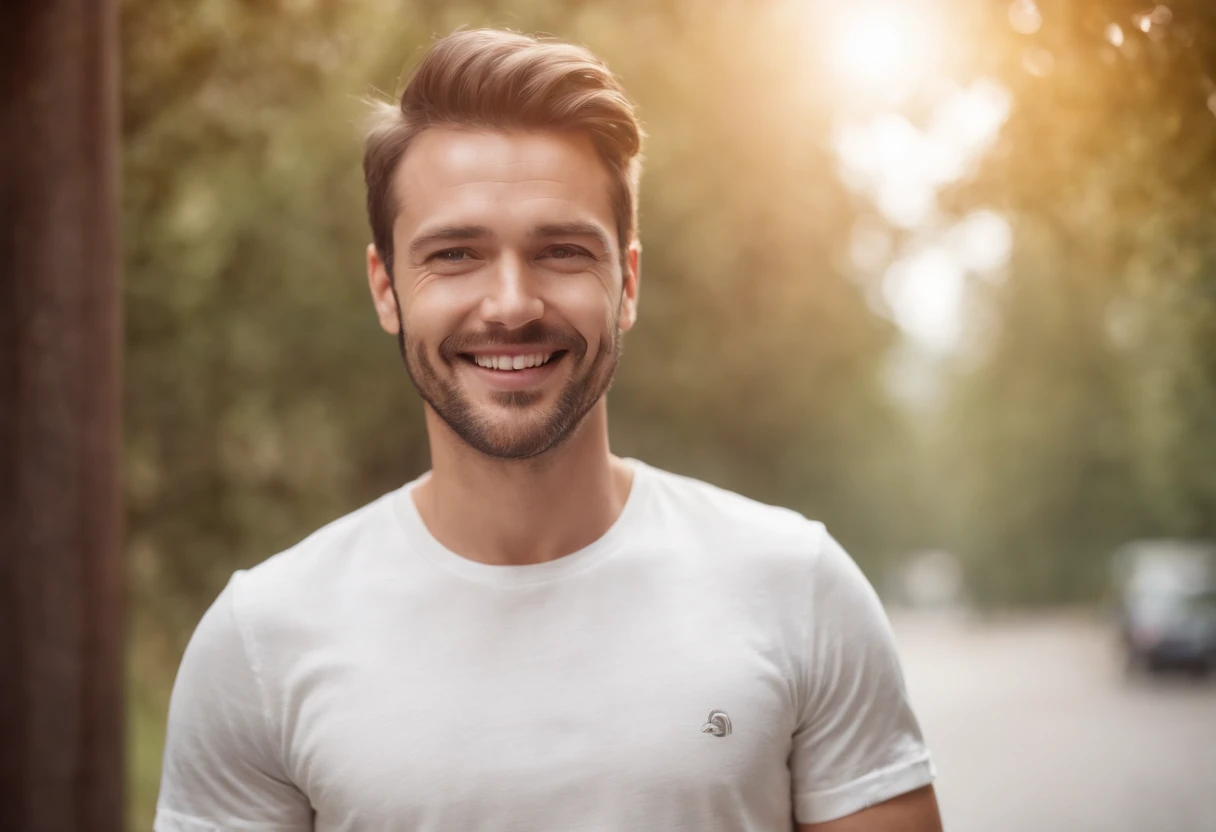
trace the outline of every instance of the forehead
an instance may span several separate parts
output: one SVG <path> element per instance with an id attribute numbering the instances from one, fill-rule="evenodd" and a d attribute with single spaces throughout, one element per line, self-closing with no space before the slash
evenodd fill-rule
<path id="1" fill-rule="evenodd" d="M 409 235 L 428 227 L 455 224 L 483 225 L 506 232 L 511 228 L 551 222 L 588 221 L 601 223 L 607 232 L 614 227 L 610 175 L 589 137 L 581 133 L 549 131 L 525 132 L 476 131 L 434 126 L 415 137 L 396 172 L 394 187 L 399 210 L 394 229 Z"/>

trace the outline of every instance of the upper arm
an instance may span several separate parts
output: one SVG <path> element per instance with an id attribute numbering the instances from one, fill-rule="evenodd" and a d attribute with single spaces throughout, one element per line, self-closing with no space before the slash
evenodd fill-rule
<path id="1" fill-rule="evenodd" d="M 901 795 L 858 812 L 833 820 L 820 823 L 798 824 L 798 832 L 941 832 L 942 826 L 939 810 L 933 786 L 929 785 Z"/>
<path id="2" fill-rule="evenodd" d="M 809 602 L 807 636 L 802 655 L 802 697 L 790 760 L 795 816 L 799 823 L 821 824 L 861 812 L 933 783 L 934 773 L 919 725 L 909 702 L 891 628 L 876 593 L 851 558 L 819 524 L 818 545 Z"/>
<path id="3" fill-rule="evenodd" d="M 291 783 L 282 760 L 282 745 L 267 710 L 255 656 L 238 619 L 237 601 L 238 573 L 203 617 L 183 656 L 171 697 L 156 823 L 156 832 L 204 832 L 233 827 L 271 832 L 293 832 L 312 829 L 311 808 L 305 795 Z"/>

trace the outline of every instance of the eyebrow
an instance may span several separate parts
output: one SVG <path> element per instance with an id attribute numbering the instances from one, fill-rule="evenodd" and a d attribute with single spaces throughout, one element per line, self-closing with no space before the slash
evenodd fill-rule
<path id="1" fill-rule="evenodd" d="M 408 248 L 411 254 L 417 254 L 422 250 L 438 242 L 457 241 L 465 241 L 492 237 L 493 233 L 488 227 L 477 225 L 444 227 L 418 237 L 411 241 Z"/>

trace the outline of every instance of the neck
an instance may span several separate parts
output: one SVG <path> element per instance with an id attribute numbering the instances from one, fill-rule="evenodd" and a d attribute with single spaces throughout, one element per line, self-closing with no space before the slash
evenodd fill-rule
<path id="1" fill-rule="evenodd" d="M 632 483 L 632 470 L 609 451 L 605 400 L 601 399 L 571 436 L 554 449 L 528 460 L 501 460 L 482 455 L 462 442 L 428 406 L 426 412 L 432 463 L 431 475 L 413 491 L 414 500 L 425 525 L 440 543 L 470 560 L 499 565 L 523 565 L 553 560 L 580 550 L 604 534 L 622 511 Z"/>

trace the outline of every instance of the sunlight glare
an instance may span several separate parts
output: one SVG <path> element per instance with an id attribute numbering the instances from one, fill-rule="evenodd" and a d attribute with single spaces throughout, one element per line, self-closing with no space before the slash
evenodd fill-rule
<path id="1" fill-rule="evenodd" d="M 905 2 L 858 2 L 841 6 L 830 20 L 827 35 L 829 65 L 840 81 L 859 93 L 882 93 L 896 98 L 930 72 L 940 41 L 933 17 L 924 3 Z"/>

